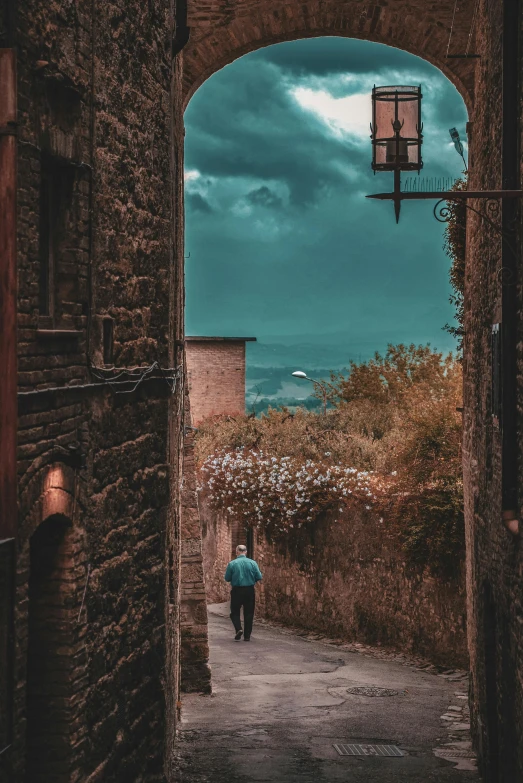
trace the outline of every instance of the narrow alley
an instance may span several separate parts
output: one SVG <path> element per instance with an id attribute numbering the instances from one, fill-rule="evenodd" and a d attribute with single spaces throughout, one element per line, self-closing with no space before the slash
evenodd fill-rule
<path id="1" fill-rule="evenodd" d="M 213 688 L 213 696 L 190 694 L 183 696 L 179 751 L 182 783 L 273 783 L 350 781 L 354 783 L 474 783 L 478 780 L 470 748 L 466 701 L 467 680 L 464 674 L 429 673 L 405 659 L 385 660 L 300 636 L 283 629 L 255 623 L 252 640 L 248 643 L 234 641 L 226 603 L 209 606 L 209 626 Z M 341 756 L 335 745 L 397 745 L 402 757 Z M 349 692 L 356 688 L 368 689 L 362 692 Z"/>

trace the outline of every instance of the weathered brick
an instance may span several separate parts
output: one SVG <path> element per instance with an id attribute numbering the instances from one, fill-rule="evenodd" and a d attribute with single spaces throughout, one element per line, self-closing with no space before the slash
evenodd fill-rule
<path id="1" fill-rule="evenodd" d="M 186 356 L 188 381 L 191 400 L 191 411 L 193 424 L 197 425 L 205 418 L 214 414 L 228 414 L 243 413 L 245 409 L 245 341 L 240 338 L 235 339 L 227 338 L 200 339 L 196 337 L 186 338 Z"/>

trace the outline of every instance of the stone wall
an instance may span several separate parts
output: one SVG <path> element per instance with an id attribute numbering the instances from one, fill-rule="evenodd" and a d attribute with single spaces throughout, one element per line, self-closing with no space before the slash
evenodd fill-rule
<path id="1" fill-rule="evenodd" d="M 125 8 L 105 3 L 20 1 L 15 34 L 18 64 L 18 310 L 19 417 L 18 446 L 18 564 L 13 745 L 1 769 L 11 783 L 40 778 L 97 781 L 172 780 L 179 666 L 179 485 L 182 425 L 183 285 L 182 156 L 174 153 L 183 146 L 180 63 L 173 63 L 171 50 L 174 22 L 170 0 L 126 3 Z M 122 368 L 147 367 L 156 362 L 179 376 L 173 395 L 164 380 L 143 383 L 133 392 L 120 394 L 99 379 Z M 42 537 L 57 546 L 53 589 L 39 591 L 30 554 Z M 61 674 L 49 679 L 52 693 L 38 694 L 38 647 L 47 618 L 51 634 L 44 669 Z M 48 735 L 40 736 L 38 726 L 54 720 Z M 61 711 L 49 716 L 49 706 L 59 699 Z"/>
<path id="2" fill-rule="evenodd" d="M 503 268 L 501 237 L 473 214 L 468 214 L 467 245 L 464 386 L 464 477 L 467 536 L 469 645 L 471 661 L 471 720 L 484 778 L 495 782 L 523 779 L 523 607 L 521 585 L 523 573 L 523 552 L 520 538 L 512 535 L 502 522 L 502 493 L 503 473 L 518 463 L 517 487 L 523 486 L 523 442 L 522 438 L 523 372 L 521 301 L 521 280 L 517 289 L 517 400 L 518 410 L 516 426 L 518 438 L 517 454 L 505 461 L 502 454 L 503 430 L 493 417 L 493 366 L 491 344 L 492 324 L 508 322 L 508 313 L 503 312 L 503 289 L 514 290 L 514 275 Z M 472 163 L 471 189 L 503 188 L 501 131 L 502 101 L 502 48 L 503 2 L 480 4 L 476 50 L 482 55 L 476 66 L 476 109 L 471 117 L 470 159 Z M 516 47 L 507 71 L 521 73 L 521 3 L 510 2 L 505 5 L 519 11 L 519 21 L 514 22 L 514 29 L 519 29 L 519 54 Z M 521 207 L 511 244 L 517 249 L 517 275 L 521 273 Z M 514 174 L 521 174 L 521 81 L 516 109 L 519 120 L 519 173 L 514 165 Z M 520 489 L 517 510 L 521 528 L 522 498 Z M 510 358 L 503 349 L 502 364 Z M 499 214 L 495 221 L 501 225 Z"/>
<path id="3" fill-rule="evenodd" d="M 194 449 L 194 433 L 187 433 L 184 444 L 184 459 L 181 516 L 181 686 L 183 691 L 209 693 L 211 689 L 211 675 L 208 661 L 209 657 L 206 595 L 202 551 L 202 534 L 197 495 Z M 185 425 L 191 422 L 189 395 L 186 393 Z"/>
<path id="4" fill-rule="evenodd" d="M 216 414 L 230 414 L 243 413 L 245 409 L 245 342 L 253 338 L 208 338 L 186 337 L 187 370 L 193 423 L 197 425 L 206 417 Z"/>
<path id="5" fill-rule="evenodd" d="M 297 531 L 285 542 L 270 541 L 263 535 L 257 535 L 253 553 L 263 573 L 263 589 L 259 593 L 259 608 L 267 618 L 351 640 L 376 645 L 383 645 L 426 657 L 436 663 L 467 668 L 468 661 L 466 642 L 465 591 L 464 578 L 452 580 L 434 578 L 427 572 L 408 567 L 398 546 L 386 536 L 385 527 L 371 512 L 354 512 L 329 514 L 317 519 L 311 527 Z M 228 588 L 224 588 L 223 575 L 231 550 L 233 527 L 226 517 L 213 511 L 202 496 L 200 503 L 204 534 L 204 562 L 209 602 L 228 600 Z"/>
<path id="6" fill-rule="evenodd" d="M 470 108 L 473 102 L 475 61 L 463 59 L 446 59 L 449 34 L 452 25 L 452 46 L 458 54 L 467 50 L 471 19 L 467 13 L 454 14 L 454 0 L 441 0 L 437 3 L 420 0 L 391 0 L 387 2 L 364 2 L 358 0 L 237 0 L 232 6 L 229 0 L 210 0 L 210 2 L 193 2 L 189 4 L 188 22 L 191 28 L 191 39 L 184 52 L 184 94 L 187 102 L 199 86 L 216 71 L 244 54 L 262 47 L 283 41 L 327 35 L 341 36 L 381 42 L 411 52 L 438 66 L 456 85 Z"/>

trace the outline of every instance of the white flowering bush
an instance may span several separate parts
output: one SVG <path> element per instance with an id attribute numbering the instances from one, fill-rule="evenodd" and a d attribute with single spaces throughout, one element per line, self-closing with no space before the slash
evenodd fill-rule
<path id="1" fill-rule="evenodd" d="M 270 456 L 261 451 L 238 449 L 216 453 L 208 457 L 201 467 L 202 483 L 214 508 L 223 510 L 249 526 L 264 527 L 275 532 L 285 532 L 311 521 L 321 512 L 336 507 L 341 511 L 350 504 L 361 503 L 369 509 L 374 498 L 372 472 L 344 466 L 286 456 L 280 457 Z"/>

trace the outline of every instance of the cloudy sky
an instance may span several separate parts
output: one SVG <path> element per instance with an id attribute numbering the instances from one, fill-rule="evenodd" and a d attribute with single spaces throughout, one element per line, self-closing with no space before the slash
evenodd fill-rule
<path id="1" fill-rule="evenodd" d="M 294 341 L 340 342 L 381 349 L 389 342 L 428 342 L 442 350 L 454 347 L 453 339 L 440 329 L 454 314 L 449 304 L 448 261 L 442 249 L 442 227 L 432 216 L 432 202 L 404 203 L 399 225 L 395 224 L 392 204 L 369 201 L 363 196 L 392 189 L 392 175 L 371 173 L 370 94 L 373 85 L 421 84 L 423 89 L 424 161 L 423 177 L 458 177 L 464 165 L 450 141 L 448 130 L 455 125 L 465 139 L 466 108 L 458 92 L 438 70 L 425 61 L 401 51 L 373 43 L 339 38 L 322 38 L 274 45 L 239 59 L 210 78 L 193 97 L 186 112 L 186 247 L 187 293 L 187 334 L 254 335 L 266 341 Z"/>

